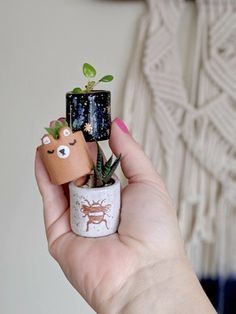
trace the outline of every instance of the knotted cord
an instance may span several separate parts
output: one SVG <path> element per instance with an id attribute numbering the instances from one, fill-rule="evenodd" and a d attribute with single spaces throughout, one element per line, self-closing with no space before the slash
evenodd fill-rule
<path id="1" fill-rule="evenodd" d="M 193 63 L 187 65 L 192 67 L 192 75 L 189 89 L 185 86 L 178 48 L 178 32 L 180 21 L 186 2 L 182 0 L 147 0 L 148 11 L 142 18 L 138 38 L 126 87 L 124 107 L 124 117 L 133 135 L 143 147 L 164 179 L 178 210 L 178 218 L 188 254 L 195 269 L 201 276 L 226 276 L 230 273 L 236 273 L 236 250 L 234 245 L 236 237 L 236 77 L 236 2 L 229 0 L 200 0 L 196 2 L 198 13 Z"/>

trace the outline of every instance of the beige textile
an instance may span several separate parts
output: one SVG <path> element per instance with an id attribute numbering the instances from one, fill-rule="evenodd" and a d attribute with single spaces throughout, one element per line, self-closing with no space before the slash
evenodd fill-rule
<path id="1" fill-rule="evenodd" d="M 187 3 L 182 0 L 147 0 L 148 10 L 142 19 L 129 77 L 127 81 L 124 106 L 124 118 L 134 136 L 143 147 L 164 179 L 177 207 L 179 221 L 189 257 L 197 273 L 202 276 L 213 276 L 218 273 L 225 276 L 230 273 L 236 273 L 236 111 L 236 1 L 228 0 L 196 0 L 197 12 L 197 30 L 195 36 L 194 58 L 188 66 L 192 68 L 192 73 L 188 87 L 183 79 L 183 71 L 180 60 L 177 33 L 180 22 L 181 13 Z"/>

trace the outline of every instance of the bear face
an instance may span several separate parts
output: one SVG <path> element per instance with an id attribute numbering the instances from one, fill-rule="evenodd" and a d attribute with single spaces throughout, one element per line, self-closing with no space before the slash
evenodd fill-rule
<path id="1" fill-rule="evenodd" d="M 80 131 L 73 133 L 69 127 L 62 127 L 59 132 L 59 139 L 54 139 L 52 135 L 47 134 L 43 136 L 42 140 L 42 144 L 39 148 L 40 154 L 46 168 L 49 174 L 52 183 L 59 185 L 75 180 L 91 173 L 93 167 L 93 163 L 91 158 L 89 155 L 87 145 L 84 139 L 82 131 Z"/>

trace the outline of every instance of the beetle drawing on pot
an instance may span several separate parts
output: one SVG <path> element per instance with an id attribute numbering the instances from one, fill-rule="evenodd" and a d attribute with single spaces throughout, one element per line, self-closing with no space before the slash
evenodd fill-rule
<path id="1" fill-rule="evenodd" d="M 111 207 L 110 203 L 106 205 L 102 203 L 105 201 L 105 200 L 95 202 L 94 200 L 92 204 L 86 199 L 83 200 L 88 204 L 82 204 L 81 212 L 85 215 L 82 217 L 86 217 L 88 218 L 86 232 L 90 231 L 89 230 L 89 225 L 92 224 L 100 224 L 103 222 L 104 222 L 107 229 L 109 229 L 107 221 L 105 218 L 107 216 L 109 217 L 108 213 Z"/>

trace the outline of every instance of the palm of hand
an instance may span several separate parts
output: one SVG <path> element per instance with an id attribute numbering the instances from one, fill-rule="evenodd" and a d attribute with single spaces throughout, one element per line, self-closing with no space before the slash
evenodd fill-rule
<path id="1" fill-rule="evenodd" d="M 169 257 L 168 252 L 175 242 L 178 231 L 176 227 L 176 234 L 171 234 L 167 236 L 168 229 L 174 230 L 167 222 L 171 218 L 167 216 L 173 216 L 173 226 L 175 225 L 174 216 L 169 209 L 168 204 L 161 204 L 159 196 L 155 192 L 155 187 L 151 189 L 144 184 L 140 183 L 132 183 L 124 189 L 122 198 L 123 200 L 121 220 L 118 233 L 104 238 L 84 238 L 76 236 L 70 229 L 69 224 L 67 232 L 65 229 L 65 217 L 68 218 L 69 210 L 67 210 L 59 220 L 50 227 L 48 232 L 50 252 L 59 263 L 67 278 L 75 288 L 86 300 L 93 308 L 99 308 L 102 303 L 108 300 L 133 276 L 141 269 Z M 61 196 L 62 202 L 66 202 L 63 191 Z M 158 204 L 166 208 L 160 208 L 154 204 Z M 158 220 L 163 220 L 159 228 Z M 152 207 L 153 213 L 147 208 Z M 161 214 L 165 209 L 166 215 Z M 162 224 L 166 219 L 166 225 Z M 55 239 L 52 243 L 50 239 Z M 167 242 L 171 239 L 171 243 Z"/>
<path id="2" fill-rule="evenodd" d="M 118 154 L 123 151 L 122 169 L 129 180 L 129 185 L 122 191 L 122 205 L 121 220 L 118 233 L 104 238 L 83 238 L 75 235 L 70 229 L 68 202 L 61 187 L 51 185 L 46 171 L 38 154 L 36 156 L 36 175 L 39 187 L 44 201 L 46 229 L 50 253 L 59 263 L 67 278 L 76 289 L 94 309 L 100 308 L 101 304 L 112 298 L 139 270 L 161 262 L 166 259 L 174 259 L 182 250 L 182 243 L 178 229 L 176 215 L 167 192 L 161 180 L 153 169 L 151 164 L 135 142 L 128 143 L 129 148 L 120 141 L 115 141 L 111 139 L 110 144 L 114 153 Z M 135 159 L 142 159 L 146 169 L 135 169 Z M 112 135 L 117 137 L 118 129 L 113 126 Z M 131 153 L 127 154 L 124 149 L 129 149 Z M 133 141 L 129 135 L 124 135 L 128 137 L 129 141 Z M 134 149 L 132 150 L 131 143 Z"/>

